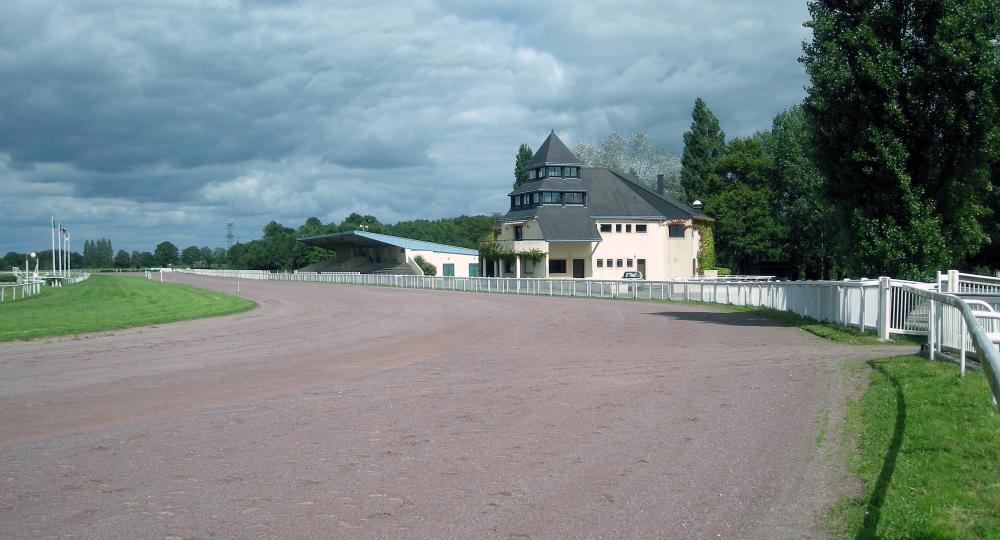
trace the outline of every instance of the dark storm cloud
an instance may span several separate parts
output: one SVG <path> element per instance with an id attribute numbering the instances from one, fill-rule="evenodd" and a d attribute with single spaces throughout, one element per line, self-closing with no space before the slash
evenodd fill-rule
<path id="1" fill-rule="evenodd" d="M 730 137 L 768 128 L 773 115 L 801 99 L 806 78 L 797 62 L 807 14 L 803 2 L 746 3 L 718 2 L 407 2 L 391 6 L 368 3 L 208 0 L 124 2 L 105 0 L 66 2 L 32 0 L 9 3 L 0 22 L 0 173 L 6 217 L 0 217 L 0 249 L 23 249 L 23 238 L 44 237 L 48 214 L 58 214 L 88 237 L 111 236 L 119 247 L 150 249 L 159 240 L 219 245 L 225 221 L 237 220 L 246 239 L 272 218 L 297 226 L 309 214 L 330 222 L 356 210 L 389 220 L 502 210 L 514 152 L 521 141 L 536 147 L 551 127 L 567 137 L 567 144 L 640 130 L 679 152 L 695 96 L 708 100 Z"/>

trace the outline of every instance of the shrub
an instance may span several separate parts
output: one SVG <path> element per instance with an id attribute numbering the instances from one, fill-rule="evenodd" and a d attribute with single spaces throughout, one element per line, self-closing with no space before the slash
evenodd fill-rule
<path id="1" fill-rule="evenodd" d="M 414 262 L 418 265 L 426 276 L 435 276 L 437 271 L 436 266 L 426 261 L 423 257 L 418 255 L 418 256 L 414 258 Z"/>

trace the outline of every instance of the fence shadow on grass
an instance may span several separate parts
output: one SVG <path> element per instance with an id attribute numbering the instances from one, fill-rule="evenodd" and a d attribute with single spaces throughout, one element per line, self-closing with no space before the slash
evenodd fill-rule
<path id="1" fill-rule="evenodd" d="M 748 327 L 793 327 L 798 326 L 791 322 L 778 320 L 774 318 L 751 312 L 727 312 L 705 311 L 672 311 L 652 313 L 650 315 L 662 316 L 680 321 L 704 322 L 722 325 Z"/>
<path id="2" fill-rule="evenodd" d="M 896 417 L 892 437 L 879 474 L 865 509 L 865 516 L 861 527 L 855 536 L 855 540 L 879 539 L 877 531 L 885 496 L 893 475 L 896 463 L 901 446 L 906 419 L 906 405 L 901 386 L 898 380 L 879 364 L 868 360 L 868 365 L 885 377 L 893 384 L 896 394 Z"/>

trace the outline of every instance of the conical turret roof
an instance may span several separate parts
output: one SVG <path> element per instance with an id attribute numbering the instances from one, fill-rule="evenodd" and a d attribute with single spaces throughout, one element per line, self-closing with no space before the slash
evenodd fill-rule
<path id="1" fill-rule="evenodd" d="M 559 138 L 553 129 L 545 140 L 535 153 L 528 165 L 529 168 L 547 164 L 570 165 L 581 165 L 580 161 Z"/>

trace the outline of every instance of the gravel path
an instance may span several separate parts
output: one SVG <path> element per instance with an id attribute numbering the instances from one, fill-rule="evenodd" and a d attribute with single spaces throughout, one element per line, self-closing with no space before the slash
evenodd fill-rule
<path id="1" fill-rule="evenodd" d="M 259 302 L 260 308 L 233 316 L 76 337 L 0 344 L 0 536 L 334 538 L 763 538 L 816 536 L 814 516 L 828 500 L 829 468 L 817 449 L 818 426 L 843 393 L 841 362 L 900 353 L 900 348 L 845 347 L 750 315 L 720 313 L 696 306 L 559 298 L 542 298 L 328 285 L 242 281 L 240 293 Z M 175 274 L 175 280 L 231 292 L 234 281 Z"/>

